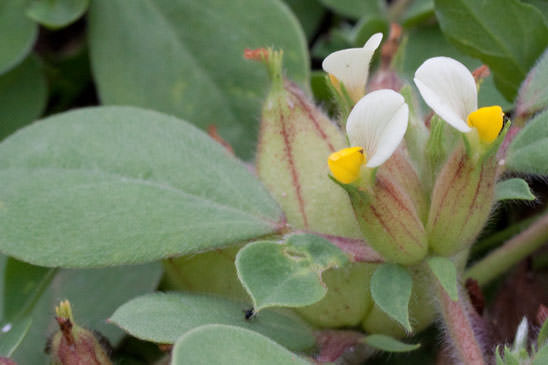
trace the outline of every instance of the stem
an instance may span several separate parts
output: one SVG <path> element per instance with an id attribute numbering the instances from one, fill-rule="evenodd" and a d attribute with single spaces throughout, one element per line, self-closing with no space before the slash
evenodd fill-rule
<path id="1" fill-rule="evenodd" d="M 469 268 L 465 274 L 465 279 L 470 278 L 477 280 L 480 286 L 485 285 L 522 260 L 543 245 L 548 239 L 548 213 L 544 213 L 537 221 L 532 224 L 524 231 L 508 241 L 503 245 Z"/>
<path id="2" fill-rule="evenodd" d="M 460 290 L 459 297 L 459 301 L 452 301 L 444 290 L 441 285 L 437 284 L 437 293 L 439 300 L 440 310 L 449 340 L 450 344 L 452 345 L 455 357 L 459 360 L 459 363 L 470 365 L 486 365 L 481 345 L 474 330 L 474 326 L 471 318 L 475 313 L 468 300 L 468 296 L 464 290 Z"/>

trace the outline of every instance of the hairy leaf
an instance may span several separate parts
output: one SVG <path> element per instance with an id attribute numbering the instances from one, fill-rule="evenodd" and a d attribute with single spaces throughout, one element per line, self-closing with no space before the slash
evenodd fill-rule
<path id="1" fill-rule="evenodd" d="M 288 77 L 304 85 L 308 83 L 309 73 L 306 40 L 297 20 L 286 5 L 277 0 L 201 0 L 133 0 L 130 7 L 125 0 L 94 0 L 91 5 L 89 19 L 89 35 L 92 66 L 102 103 L 141 106 L 182 117 L 204 129 L 211 125 L 218 127 L 220 135 L 231 143 L 239 156 L 250 158 L 254 149 L 258 116 L 268 85 L 267 76 L 262 67 L 243 58 L 245 48 L 272 47 L 283 49 Z"/>
<path id="2" fill-rule="evenodd" d="M 117 309 L 109 320 L 123 329 L 133 336 L 149 341 L 160 343 L 173 343 L 182 335 L 197 327 L 208 324 L 222 324 L 242 327 L 262 334 L 268 337 L 292 350 L 303 350 L 311 347 L 315 341 L 310 327 L 297 317 L 293 315 L 266 309 L 246 320 L 246 311 L 251 308 L 248 304 L 229 300 L 218 297 L 187 293 L 157 293 L 136 298 Z"/>
<path id="3" fill-rule="evenodd" d="M 321 280 L 321 273 L 329 268 L 343 266 L 347 261 L 345 254 L 338 248 L 325 239 L 314 235 L 292 235 L 285 244 L 268 241 L 255 242 L 247 245 L 238 254 L 235 260 L 239 278 L 253 300 L 254 309 L 258 311 L 264 308 L 273 306 L 300 307 L 312 304 L 322 299 L 328 291 Z"/>
<path id="4" fill-rule="evenodd" d="M 270 365 L 287 364 L 306 365 L 310 363 L 261 334 L 239 327 L 217 324 L 211 324 L 196 328 L 186 333 L 177 340 L 173 349 L 171 365 L 196 364 L 253 364 Z"/>
<path id="5" fill-rule="evenodd" d="M 504 96 L 509 100 L 513 100 L 521 83 L 530 69 L 548 45 L 548 28 L 541 13 L 533 7 L 516 0 L 479 1 L 475 0 L 435 0 L 436 14 L 445 36 L 468 54 L 481 60 L 490 67 L 495 76 L 495 83 Z"/>
<path id="6" fill-rule="evenodd" d="M 275 232 L 282 213 L 269 195 L 243 164 L 230 155 L 219 145 L 190 124 L 159 113 L 126 107 L 99 107 L 64 113 L 36 123 L 0 143 L 0 179 L 3 185 L 0 194 L 0 251 L 25 261 L 42 266 L 91 267 L 149 262 L 162 258 L 224 246 Z"/>

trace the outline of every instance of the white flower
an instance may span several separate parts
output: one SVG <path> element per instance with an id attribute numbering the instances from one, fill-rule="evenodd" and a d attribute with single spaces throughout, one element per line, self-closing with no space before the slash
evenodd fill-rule
<path id="1" fill-rule="evenodd" d="M 383 37 L 382 33 L 376 33 L 370 37 L 362 48 L 351 48 L 337 51 L 327 56 L 322 63 L 322 68 L 338 81 L 343 83 L 350 96 L 356 101 L 365 94 L 365 87 L 369 73 L 369 66 L 373 55 L 375 51 L 379 46 Z"/>
<path id="2" fill-rule="evenodd" d="M 346 127 L 348 137 L 352 146 L 360 146 L 364 148 L 366 159 L 366 166 L 371 168 L 379 166 L 389 158 L 397 148 L 401 142 L 405 134 L 408 123 L 408 107 L 402 95 L 392 90 L 384 89 L 372 92 L 363 97 L 354 107 L 348 117 Z"/>
<path id="3" fill-rule="evenodd" d="M 478 95 L 475 80 L 470 71 L 461 63 L 451 58 L 445 57 L 435 57 L 427 60 L 418 68 L 415 74 L 414 81 L 427 105 L 444 120 L 458 130 L 464 133 L 469 133 L 475 126 L 482 141 L 489 143 L 495 139 L 502 128 L 503 118 L 502 109 L 498 106 L 486 107 L 478 109 L 477 101 Z"/>
<path id="4" fill-rule="evenodd" d="M 392 90 L 385 89 L 371 92 L 358 101 L 349 115 L 346 126 L 347 134 L 352 147 L 346 148 L 329 155 L 328 164 L 333 177 L 342 183 L 349 184 L 359 179 L 361 166 L 365 163 L 366 167 L 373 168 L 379 166 L 389 158 L 400 144 L 405 134 L 408 123 L 408 107 L 403 97 L 398 93 Z"/>

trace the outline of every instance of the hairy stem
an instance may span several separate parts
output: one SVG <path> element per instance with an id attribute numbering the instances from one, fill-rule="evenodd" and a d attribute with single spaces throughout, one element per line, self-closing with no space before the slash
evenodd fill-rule
<path id="1" fill-rule="evenodd" d="M 465 274 L 465 278 L 472 278 L 478 281 L 479 285 L 485 285 L 522 260 L 548 241 L 548 212 L 545 212 L 540 218 L 521 233 L 509 240 L 503 245 L 472 266 Z"/>
<path id="2" fill-rule="evenodd" d="M 453 354 L 459 364 L 474 365 L 482 365 L 486 364 L 480 341 L 475 330 L 476 326 L 473 325 L 474 316 L 478 317 L 476 320 L 481 321 L 470 305 L 466 291 L 460 290 L 458 301 L 452 301 L 442 287 L 438 283 L 437 292 L 441 313 L 450 344 L 453 350 Z"/>

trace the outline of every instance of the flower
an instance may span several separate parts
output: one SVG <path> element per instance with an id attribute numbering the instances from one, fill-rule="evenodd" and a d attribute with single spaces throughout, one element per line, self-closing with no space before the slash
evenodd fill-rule
<path id="1" fill-rule="evenodd" d="M 384 163 L 395 151 L 404 137 L 408 123 L 408 107 L 402 95 L 392 90 L 384 89 L 372 92 L 360 99 L 351 112 L 348 117 L 346 125 L 347 134 L 352 147 L 335 152 L 329 156 L 328 163 L 333 177 L 338 181 L 344 184 L 349 184 L 357 180 L 360 175 L 360 169 L 363 164 L 369 168 L 375 168 Z"/>
<path id="2" fill-rule="evenodd" d="M 466 133 L 476 130 L 482 143 L 490 144 L 496 139 L 503 126 L 503 112 L 501 106 L 490 106 L 477 109 L 477 90 L 474 78 L 470 71 L 461 63 L 451 58 L 445 57 L 434 57 L 425 61 L 416 71 L 414 81 L 427 105 L 437 114 L 448 123 L 461 132 Z"/>
<path id="3" fill-rule="evenodd" d="M 379 46 L 383 37 L 382 33 L 376 33 L 370 37 L 362 48 L 352 48 L 340 50 L 332 53 L 325 58 L 322 64 L 322 68 L 328 73 L 333 84 L 338 90 L 338 83 L 342 82 L 349 95 L 353 101 L 358 101 L 365 93 L 365 86 L 367 82 L 369 71 L 369 65 L 375 51 Z"/>

